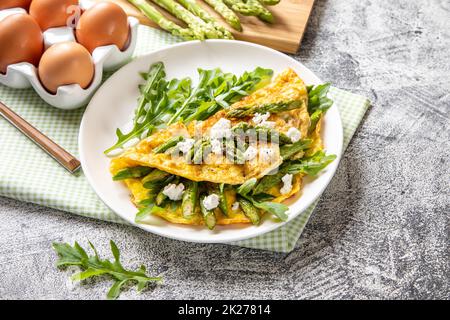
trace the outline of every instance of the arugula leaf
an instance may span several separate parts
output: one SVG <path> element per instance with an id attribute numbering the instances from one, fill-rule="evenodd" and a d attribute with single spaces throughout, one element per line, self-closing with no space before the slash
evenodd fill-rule
<path id="1" fill-rule="evenodd" d="M 319 151 L 310 157 L 305 158 L 298 162 L 293 162 L 289 164 L 282 170 L 286 173 L 295 174 L 299 173 L 303 173 L 311 176 L 315 176 L 329 164 L 336 159 L 336 155 L 326 155 L 324 151 Z"/>
<path id="2" fill-rule="evenodd" d="M 257 183 L 257 179 L 256 178 L 252 178 L 246 181 L 241 185 L 237 188 L 237 193 L 243 196 L 246 196 L 253 188 L 256 184 Z"/>
<path id="3" fill-rule="evenodd" d="M 194 120 L 204 120 L 222 109 L 227 108 L 233 103 L 261 87 L 269 83 L 273 73 L 271 69 L 257 68 L 251 72 L 246 72 L 239 78 L 230 73 L 225 73 L 218 69 L 208 70 L 198 69 L 199 77 L 199 84 L 192 90 L 190 95 L 168 123 L 169 124 L 181 119 L 185 122 L 190 122 Z"/>
<path id="4" fill-rule="evenodd" d="M 138 286 L 138 291 L 143 290 L 149 282 L 159 282 L 163 279 L 160 277 L 150 277 L 146 275 L 146 269 L 143 265 L 136 271 L 125 270 L 120 261 L 120 253 L 115 243 L 111 239 L 110 244 L 111 250 L 114 257 L 114 261 L 104 260 L 100 258 L 95 248 L 90 241 L 89 244 L 94 252 L 94 255 L 89 256 L 83 248 L 76 242 L 73 247 L 66 243 L 53 243 L 53 247 L 59 257 L 56 263 L 57 267 L 62 267 L 71 265 L 80 267 L 84 270 L 70 277 L 74 281 L 81 281 L 91 277 L 107 274 L 111 276 L 115 281 L 107 295 L 108 299 L 115 299 L 119 296 L 122 286 L 128 282 L 135 282 Z"/>
<path id="5" fill-rule="evenodd" d="M 273 214 L 283 221 L 287 220 L 288 216 L 287 217 L 286 211 L 288 210 L 288 206 L 280 203 L 277 203 L 266 201 L 271 195 L 251 196 L 249 194 L 255 186 L 257 182 L 257 178 L 251 178 L 238 187 L 236 191 L 240 195 L 245 199 L 253 204 L 257 208 Z"/>
<path id="6" fill-rule="evenodd" d="M 150 215 L 159 212 L 164 211 L 164 208 L 156 205 L 155 206 L 154 199 L 147 199 L 142 201 L 139 203 L 146 206 L 141 208 L 140 208 L 137 213 L 135 217 L 135 222 L 137 223 L 141 223 Z"/>
<path id="7" fill-rule="evenodd" d="M 290 144 L 286 144 L 280 147 L 280 156 L 284 159 L 282 160 L 287 160 L 292 157 L 299 152 L 306 149 L 310 147 L 312 140 L 308 139 L 303 139 L 305 140 L 300 140 L 294 143 Z"/>
<path id="8" fill-rule="evenodd" d="M 332 84 L 328 83 L 319 85 L 315 86 L 310 86 L 306 89 L 308 89 L 308 99 L 309 97 L 308 106 L 308 112 L 311 118 L 311 124 L 309 130 L 311 133 L 315 128 L 322 115 L 333 105 L 333 100 L 327 97 L 328 92 Z"/>
<path id="9" fill-rule="evenodd" d="M 254 206 L 260 209 L 268 212 L 278 217 L 280 220 L 285 221 L 288 219 L 288 215 L 285 213 L 288 211 L 289 207 L 286 205 L 281 203 L 269 202 L 258 202 L 253 200 L 252 202 Z"/>
<path id="10" fill-rule="evenodd" d="M 191 81 L 189 78 L 179 79 L 173 79 L 169 82 L 165 80 L 165 70 L 162 62 L 157 62 L 151 66 L 147 74 L 143 77 L 147 82 L 139 87 L 141 94 L 139 98 L 133 121 L 133 128 L 126 134 L 119 129 L 116 130 L 117 142 L 111 147 L 103 152 L 107 154 L 116 149 L 121 148 L 128 142 L 134 139 L 143 139 L 153 132 L 154 129 L 167 121 L 170 116 L 175 112 L 190 93 L 191 87 Z"/>

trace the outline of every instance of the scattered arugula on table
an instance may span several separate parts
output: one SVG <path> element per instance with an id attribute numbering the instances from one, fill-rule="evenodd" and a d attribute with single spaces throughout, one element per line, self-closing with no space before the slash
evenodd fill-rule
<path id="1" fill-rule="evenodd" d="M 142 265 L 138 270 L 134 271 L 128 270 L 123 267 L 120 261 L 120 253 L 115 243 L 111 239 L 110 245 L 114 260 L 113 262 L 107 259 L 100 259 L 97 251 L 91 242 L 88 243 L 94 252 L 94 255 L 88 255 L 86 252 L 76 241 L 73 247 L 66 243 L 53 243 L 53 247 L 60 259 L 56 263 L 57 267 L 74 266 L 79 267 L 84 270 L 70 277 L 72 281 L 81 281 L 93 277 L 103 275 L 108 275 L 115 280 L 107 295 L 107 299 L 116 299 L 120 294 L 122 287 L 128 282 L 132 282 L 136 283 L 138 292 L 140 292 L 151 282 L 158 282 L 162 281 L 162 277 L 151 277 L 147 276 L 145 266 Z"/>

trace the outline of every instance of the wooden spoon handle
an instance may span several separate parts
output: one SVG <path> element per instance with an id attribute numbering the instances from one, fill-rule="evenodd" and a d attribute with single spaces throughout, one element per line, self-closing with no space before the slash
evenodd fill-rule
<path id="1" fill-rule="evenodd" d="M 44 150 L 70 172 L 73 173 L 80 168 L 80 162 L 72 155 L 64 149 L 42 133 L 37 129 L 21 117 L 0 101 L 0 114 L 13 125 Z"/>

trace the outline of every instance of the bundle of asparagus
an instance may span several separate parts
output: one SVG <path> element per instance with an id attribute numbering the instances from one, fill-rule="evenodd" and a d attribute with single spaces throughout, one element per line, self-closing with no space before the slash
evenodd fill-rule
<path id="1" fill-rule="evenodd" d="M 223 26 L 219 24 L 213 16 L 194 0 L 127 0 L 140 10 L 144 15 L 157 24 L 163 29 L 186 40 L 223 39 L 233 39 L 231 32 Z M 263 21 L 270 23 L 274 23 L 274 18 L 271 12 L 264 6 L 276 5 L 281 0 L 203 0 L 210 6 L 233 28 L 238 31 L 242 31 L 242 27 L 237 13 L 247 16 L 253 16 L 257 17 Z M 155 4 L 185 23 L 188 27 L 182 27 L 163 16 L 159 10 L 154 6 Z"/>

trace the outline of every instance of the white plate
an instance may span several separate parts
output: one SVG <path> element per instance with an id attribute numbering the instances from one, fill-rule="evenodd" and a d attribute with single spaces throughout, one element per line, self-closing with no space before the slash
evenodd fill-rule
<path id="1" fill-rule="evenodd" d="M 212 232 L 204 227 L 186 226 L 169 223 L 160 218 L 152 217 L 151 224 L 135 224 L 134 220 L 137 210 L 131 202 L 128 190 L 122 183 L 112 181 L 109 171 L 110 159 L 102 152 L 116 142 L 115 132 L 117 127 L 122 127 L 131 120 L 138 96 L 138 86 L 142 81 L 138 73 L 147 71 L 150 65 L 158 61 L 164 62 L 168 79 L 175 77 L 179 78 L 188 76 L 198 80 L 197 68 L 220 68 L 225 71 L 240 74 L 258 67 L 271 68 L 276 74 L 289 67 L 293 68 L 307 84 L 321 84 L 321 80 L 302 64 L 287 56 L 269 48 L 245 42 L 224 40 L 209 40 L 204 42 L 194 41 L 173 45 L 141 57 L 120 69 L 103 84 L 92 99 L 83 116 L 79 136 L 79 144 L 82 167 L 87 179 L 103 202 L 126 221 L 152 233 L 179 240 L 207 243 L 226 243 L 251 238 L 268 232 L 280 227 L 284 224 L 275 220 L 267 215 L 260 225 L 218 226 Z M 308 180 L 303 189 L 302 195 L 289 203 L 289 221 L 295 218 L 320 196 L 330 181 L 337 168 L 342 150 L 343 134 L 341 122 L 337 107 L 333 105 L 325 116 L 322 136 L 326 151 L 337 155 L 337 159 L 330 164 L 317 178 Z"/>

